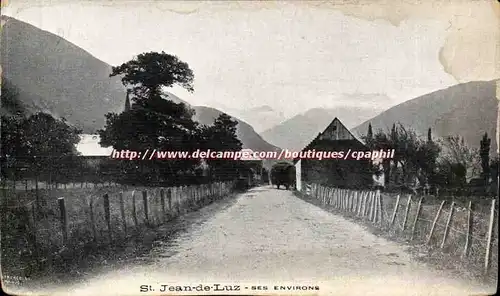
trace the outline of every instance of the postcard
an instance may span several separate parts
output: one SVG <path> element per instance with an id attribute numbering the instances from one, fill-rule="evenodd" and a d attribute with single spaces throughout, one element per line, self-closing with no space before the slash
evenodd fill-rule
<path id="1" fill-rule="evenodd" d="M 11 295 L 491 295 L 496 293 L 498 270 L 498 228 L 500 89 L 500 2 L 493 0 L 214 1 L 106 0 L 85 1 L 1 0 L 1 32 L 0 261 L 2 290 Z"/>

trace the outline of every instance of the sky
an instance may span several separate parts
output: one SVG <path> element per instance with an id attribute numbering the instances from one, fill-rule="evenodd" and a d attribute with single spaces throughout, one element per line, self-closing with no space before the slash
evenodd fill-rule
<path id="1" fill-rule="evenodd" d="M 58 35 L 79 46 L 103 61 L 115 66 L 130 60 L 139 53 L 150 51 L 164 51 L 177 56 L 191 67 L 195 76 L 193 95 L 176 86 L 171 92 L 192 104 L 235 109 L 246 109 L 266 105 L 281 111 L 288 117 L 319 107 L 356 106 L 368 103 L 387 108 L 418 96 L 463 82 L 475 80 L 490 80 L 500 77 L 498 61 L 500 14 L 492 1 L 452 0 L 421 1 L 418 5 L 403 1 L 370 1 L 360 4 L 343 4 L 306 1 L 276 2 L 238 2 L 110 1 L 63 1 L 11 0 L 2 9 L 2 13 Z"/>

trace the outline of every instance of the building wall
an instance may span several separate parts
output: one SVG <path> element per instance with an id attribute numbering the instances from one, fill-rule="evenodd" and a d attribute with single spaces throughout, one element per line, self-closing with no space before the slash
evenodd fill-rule
<path id="1" fill-rule="evenodd" d="M 371 170 L 371 160 L 333 159 L 325 159 L 321 160 L 313 159 L 301 159 L 296 164 L 296 168 L 300 168 L 297 172 L 297 185 L 303 187 L 306 182 L 312 182 L 334 187 L 360 189 L 371 188 L 374 182 L 373 176 Z M 327 151 L 344 151 L 345 154 L 350 149 L 353 151 L 368 151 L 369 149 L 352 135 L 348 129 L 336 118 L 335 118 L 322 133 L 305 148 L 306 150 Z"/>
<path id="2" fill-rule="evenodd" d="M 302 164 L 300 159 L 295 165 L 296 173 L 296 189 L 299 191 L 303 190 L 302 189 L 302 173 L 301 166 Z"/>

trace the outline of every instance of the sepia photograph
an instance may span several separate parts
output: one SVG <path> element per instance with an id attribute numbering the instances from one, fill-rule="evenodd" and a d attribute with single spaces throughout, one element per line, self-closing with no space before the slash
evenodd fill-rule
<path id="1" fill-rule="evenodd" d="M 1 290 L 9 295 L 495 295 L 498 283 L 498 224 L 500 105 L 500 0 L 171 1 L 167 0 L 1 0 L 0 247 Z"/>

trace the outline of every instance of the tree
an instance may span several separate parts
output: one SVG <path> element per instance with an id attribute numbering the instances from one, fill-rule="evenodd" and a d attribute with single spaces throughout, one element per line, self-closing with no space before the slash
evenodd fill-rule
<path id="1" fill-rule="evenodd" d="M 131 86 L 131 90 L 137 99 L 153 97 L 161 94 L 161 87 L 171 87 L 177 84 L 192 92 L 194 91 L 193 85 L 194 75 L 188 64 L 178 59 L 178 57 L 168 54 L 162 51 L 161 53 L 155 52 L 149 52 L 140 54 L 135 58 L 117 67 L 113 67 L 110 77 L 122 75 L 122 82 L 126 87 Z"/>
<path id="2" fill-rule="evenodd" d="M 34 172 L 37 176 L 41 174 L 49 174 L 49 182 L 53 181 L 51 177 L 61 172 L 61 169 L 71 168 L 72 166 L 70 162 L 77 153 L 76 146 L 80 140 L 79 135 L 82 131 L 72 126 L 63 119 L 54 119 L 51 115 L 44 113 L 38 113 L 31 116 L 23 122 L 23 130 L 26 141 L 23 147 L 27 157 L 31 160 Z M 58 174 L 63 176 L 66 174 Z"/>
<path id="3" fill-rule="evenodd" d="M 198 124 L 192 120 L 192 110 L 186 108 L 184 104 L 178 104 L 158 97 L 138 102 L 131 110 L 117 114 L 111 113 L 106 115 L 106 124 L 104 129 L 98 131 L 101 137 L 100 145 L 114 148 L 118 150 L 151 151 L 155 149 L 159 151 L 183 151 L 192 152 L 199 147 Z M 166 181 L 166 174 L 173 184 L 186 181 L 186 174 L 194 174 L 194 167 L 200 162 L 196 159 L 177 159 L 159 160 L 155 158 L 146 162 L 122 161 L 122 173 L 137 176 L 136 181 L 147 182 L 161 182 Z"/>
<path id="4" fill-rule="evenodd" d="M 1 163 L 1 169 L 0 169 L 2 180 L 3 181 L 8 177 L 13 177 L 17 176 L 16 163 L 17 156 L 22 155 L 20 144 L 24 141 L 20 126 L 25 114 L 25 110 L 19 99 L 19 90 L 6 79 L 2 76 L 1 95 L 1 119 L 0 123 L 1 137 L 0 147 Z"/>
<path id="5" fill-rule="evenodd" d="M 106 115 L 106 124 L 104 129 L 98 131 L 101 137 L 101 146 L 112 146 L 118 150 L 126 149 L 140 151 L 152 150 L 185 151 L 193 152 L 199 145 L 199 132 L 198 125 L 192 118 L 195 112 L 184 105 L 176 103 L 168 99 L 162 92 L 162 88 L 179 85 L 191 92 L 195 91 L 193 85 L 194 75 L 188 64 L 171 55 L 164 53 L 148 52 L 139 55 L 133 59 L 117 67 L 113 67 L 110 77 L 121 75 L 123 85 L 128 88 L 128 96 L 132 95 L 133 105 L 120 114 L 110 113 Z M 125 175 L 136 175 L 142 183 L 155 181 L 160 182 L 167 181 L 173 184 L 187 182 L 196 175 L 195 168 L 200 162 L 196 159 L 180 159 L 158 160 L 153 158 L 152 161 L 135 163 L 129 161 L 123 163 L 121 170 Z M 153 175 L 156 179 L 152 180 Z"/>
<path id="6" fill-rule="evenodd" d="M 202 149 L 216 151 L 240 151 L 243 147 L 243 143 L 237 138 L 237 128 L 238 122 L 228 115 L 222 112 L 214 121 L 213 125 L 200 127 L 200 136 Z M 208 159 L 207 162 L 210 167 L 211 175 L 225 179 L 229 179 L 235 177 L 239 171 L 245 168 L 245 161 L 226 159 Z"/>
<path id="7" fill-rule="evenodd" d="M 440 166 L 447 165 L 445 166 L 459 165 L 465 169 L 466 174 L 465 178 L 467 182 L 473 178 L 477 178 L 480 174 L 480 163 L 479 150 L 471 148 L 467 146 L 463 138 L 459 136 L 449 136 L 442 140 L 441 144 L 443 152 L 440 158 Z"/>
<path id="8" fill-rule="evenodd" d="M 373 132 L 371 123 L 369 123 L 368 128 L 367 134 L 365 140 L 366 144 L 370 147 L 372 145 L 373 137 Z"/>
<path id="9" fill-rule="evenodd" d="M 490 160 L 489 156 L 490 152 L 491 139 L 488 136 L 486 132 L 480 142 L 480 148 L 479 152 L 481 160 L 482 174 L 482 176 L 485 182 L 485 184 L 489 184 L 490 172 Z"/>
<path id="10" fill-rule="evenodd" d="M 29 178 L 35 178 L 36 183 L 41 176 L 47 176 L 47 180 L 49 184 L 53 181 L 68 181 L 71 177 L 76 175 L 78 167 L 76 157 L 77 153 L 75 145 L 80 141 L 79 134 L 81 131 L 71 126 L 63 119 L 55 119 L 49 114 L 39 112 L 27 118 L 20 116 L 2 116 L 2 158 L 6 161 L 2 165 L 2 169 L 3 177 L 13 178 L 15 182 L 18 177 Z M 4 174 L 9 171 L 11 174 Z M 23 172 L 22 176 L 19 172 Z"/>
<path id="11" fill-rule="evenodd" d="M 431 128 L 428 129 L 427 140 L 428 142 L 432 142 L 432 137 Z"/>

